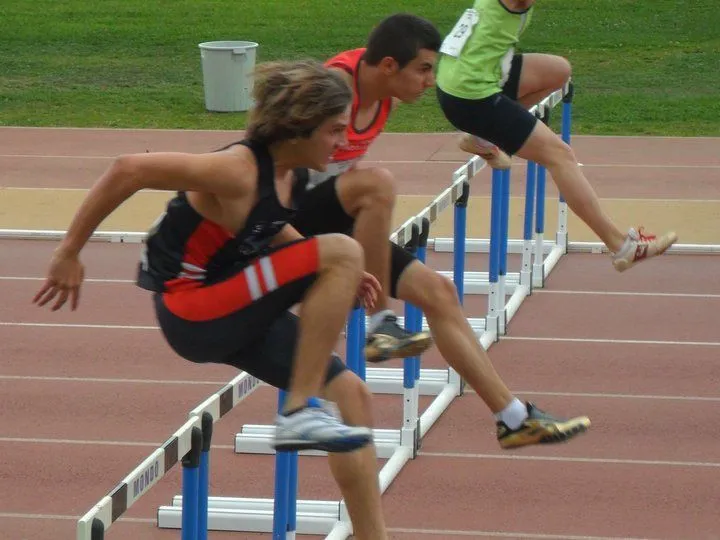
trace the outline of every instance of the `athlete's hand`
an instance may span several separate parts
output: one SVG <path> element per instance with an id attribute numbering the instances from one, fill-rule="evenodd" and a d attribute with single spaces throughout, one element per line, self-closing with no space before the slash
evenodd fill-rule
<path id="1" fill-rule="evenodd" d="M 84 277 L 84 268 L 77 254 L 71 254 L 60 251 L 56 251 L 52 258 L 45 283 L 33 298 L 33 303 L 42 306 L 53 300 L 57 295 L 57 299 L 52 306 L 52 311 L 58 310 L 70 299 L 71 310 L 75 310 L 79 303 L 80 287 Z"/>
<path id="2" fill-rule="evenodd" d="M 358 288 L 357 296 L 364 308 L 371 309 L 375 304 L 382 288 L 378 280 L 371 274 L 364 272 Z"/>

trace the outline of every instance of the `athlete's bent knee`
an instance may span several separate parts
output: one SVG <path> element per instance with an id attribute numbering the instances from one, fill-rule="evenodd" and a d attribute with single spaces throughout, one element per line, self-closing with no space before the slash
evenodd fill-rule
<path id="1" fill-rule="evenodd" d="M 371 196 L 376 204 L 381 204 L 386 206 L 390 206 L 394 205 L 397 195 L 394 177 L 390 171 L 384 168 L 376 168 L 378 167 L 370 169 L 373 176 L 373 181 L 372 185 Z"/>
<path id="2" fill-rule="evenodd" d="M 417 278 L 413 283 L 413 287 L 417 291 L 415 295 L 419 298 L 416 301 L 424 313 L 430 316 L 439 315 L 445 313 L 460 306 L 458 294 L 455 284 L 449 279 L 434 271 L 430 270 Z"/>
<path id="3" fill-rule="evenodd" d="M 378 167 L 371 168 L 363 169 L 356 171 L 357 176 L 352 180 L 353 186 L 348 186 L 347 193 L 353 200 L 348 201 L 356 211 L 362 208 L 374 208 L 382 207 L 393 208 L 397 196 L 394 177 L 390 171 L 384 168 Z"/>
<path id="4" fill-rule="evenodd" d="M 372 415 L 371 411 L 372 403 L 372 394 L 367 384 L 351 371 L 346 370 L 331 381 L 326 388 L 325 393 L 327 398 L 337 404 L 343 419 L 349 425 L 357 425 L 361 426 L 372 427 Z"/>
<path id="5" fill-rule="evenodd" d="M 570 165 L 577 162 L 576 157 L 572 148 L 558 137 L 556 135 L 551 144 L 548 145 L 544 150 L 544 161 L 543 165 L 549 168 L 560 166 Z"/>
<path id="6" fill-rule="evenodd" d="M 325 268 L 334 267 L 340 265 L 361 269 L 364 265 L 363 250 L 360 244 L 355 240 L 347 235 L 336 233 L 330 233 L 316 237 L 319 243 L 320 261 L 320 266 Z"/>

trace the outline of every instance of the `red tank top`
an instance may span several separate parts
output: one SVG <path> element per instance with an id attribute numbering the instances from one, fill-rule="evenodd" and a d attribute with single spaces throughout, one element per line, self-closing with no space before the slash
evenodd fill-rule
<path id="1" fill-rule="evenodd" d="M 350 125 L 347 130 L 347 145 L 337 150 L 332 157 L 332 162 L 357 161 L 365 155 L 370 145 L 381 133 L 388 119 L 392 106 L 392 98 L 385 99 L 380 102 L 375 115 L 369 126 L 361 130 L 356 129 L 357 111 L 360 100 L 358 85 L 358 73 L 360 61 L 366 49 L 359 48 L 340 53 L 326 62 L 325 66 L 342 69 L 353 76 L 353 99 Z"/>

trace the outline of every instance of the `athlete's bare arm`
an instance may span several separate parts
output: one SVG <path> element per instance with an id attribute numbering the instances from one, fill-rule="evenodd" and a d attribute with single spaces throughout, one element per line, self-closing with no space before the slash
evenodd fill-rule
<path id="1" fill-rule="evenodd" d="M 229 151 L 204 154 L 196 154 L 165 152 L 124 155 L 117 158 L 91 189 L 78 210 L 58 250 L 78 253 L 98 226 L 125 201 L 138 191 L 145 189 L 177 191 L 196 191 L 214 194 L 219 197 L 240 198 L 254 189 L 254 179 L 257 173 L 256 165 L 241 151 Z"/>

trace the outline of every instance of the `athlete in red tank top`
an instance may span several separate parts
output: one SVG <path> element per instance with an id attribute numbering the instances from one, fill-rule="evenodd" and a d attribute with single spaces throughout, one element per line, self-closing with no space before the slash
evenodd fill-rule
<path id="1" fill-rule="evenodd" d="M 352 76 L 354 94 L 351 113 L 351 122 L 347 130 L 347 144 L 336 150 L 332 157 L 332 162 L 357 161 L 365 155 L 370 145 L 380 134 L 383 130 L 393 106 L 392 98 L 383 99 L 378 104 L 374 117 L 368 126 L 362 129 L 357 129 L 357 114 L 360 103 L 360 93 L 358 85 L 358 73 L 361 59 L 366 50 L 364 47 L 340 53 L 325 63 L 326 67 L 338 68 L 343 70 Z"/>

